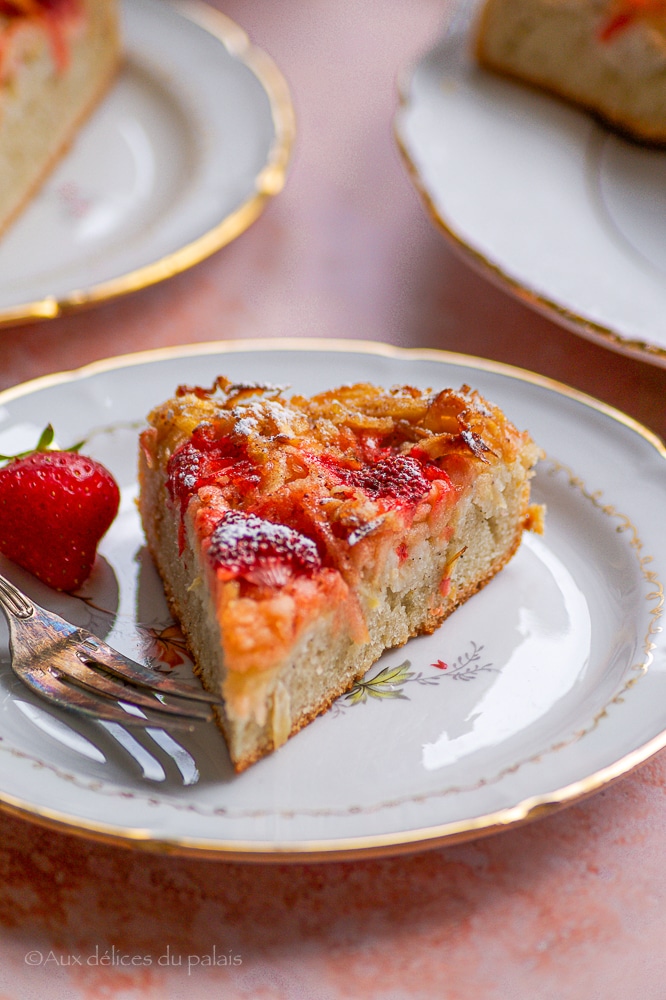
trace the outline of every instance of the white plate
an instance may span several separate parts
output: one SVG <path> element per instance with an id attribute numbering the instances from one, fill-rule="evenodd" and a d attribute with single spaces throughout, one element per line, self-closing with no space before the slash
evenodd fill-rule
<path id="1" fill-rule="evenodd" d="M 471 384 L 504 407 L 518 425 L 528 427 L 548 454 L 535 479 L 535 496 L 549 505 L 545 536 L 529 536 L 515 559 L 490 585 L 455 613 L 436 633 L 387 654 L 368 676 L 380 678 L 337 704 L 275 754 L 236 778 L 232 773 L 222 739 L 211 723 L 188 737 L 128 734 L 42 706 L 10 673 L 5 629 L 0 634 L 0 799 L 5 807 L 75 832 L 123 840 L 154 848 L 259 858 L 377 854 L 459 839 L 525 820 L 580 797 L 630 769 L 666 743 L 666 643 L 659 626 L 666 572 L 666 451 L 650 433 L 620 414 L 547 380 L 496 364 L 438 352 L 406 351 L 375 345 L 259 342 L 200 346 L 115 359 L 74 373 L 49 377 L 0 393 L 0 453 L 30 445 L 43 425 L 52 420 L 63 446 L 88 434 L 87 450 L 112 468 L 124 492 L 120 515 L 100 548 L 103 557 L 83 592 L 85 600 L 57 596 L 14 568 L 10 575 L 39 601 L 106 634 L 112 643 L 134 656 L 144 657 L 148 640 L 170 625 L 160 584 L 146 554 L 135 507 L 136 428 L 148 407 L 168 397 L 181 382 L 209 385 L 218 371 L 239 379 L 268 379 L 307 393 L 354 380 L 438 386 Z M 386 669 L 399 671 L 392 687 L 382 681 Z M 173 642 L 166 645 L 177 661 L 183 651 Z M 174 668 L 186 676 L 189 662 Z"/>
<path id="2" fill-rule="evenodd" d="M 640 148 L 607 131 L 587 114 L 542 93 L 477 68 L 469 54 L 470 29 L 454 23 L 441 42 L 423 58 L 404 87 L 395 132 L 414 181 L 432 215 L 464 256 L 486 275 L 530 305 L 576 333 L 628 354 L 666 367 L 666 152 Z"/>
<path id="3" fill-rule="evenodd" d="M 0 242 L 0 324 L 54 316 L 62 312 L 142 288 L 188 268 L 238 236 L 257 218 L 269 198 L 283 187 L 293 135 L 293 111 L 287 87 L 275 64 L 262 52 L 251 45 L 244 31 L 223 15 L 196 0 L 171 4 L 161 0 L 125 0 L 122 9 L 125 62 L 117 81 L 31 204 Z"/>

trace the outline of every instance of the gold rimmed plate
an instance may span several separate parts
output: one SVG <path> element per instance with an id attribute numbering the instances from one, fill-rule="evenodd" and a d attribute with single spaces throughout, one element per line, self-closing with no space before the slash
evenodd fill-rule
<path id="1" fill-rule="evenodd" d="M 432 219 L 467 261 L 489 279 L 566 328 L 604 346 L 654 364 L 666 367 L 666 250 L 663 235 L 666 224 L 666 151 L 644 148 L 616 136 L 585 113 L 550 96 L 477 67 L 471 54 L 471 39 L 478 0 L 458 0 L 459 12 L 442 38 L 405 77 L 394 131 L 411 177 Z"/>
<path id="2" fill-rule="evenodd" d="M 283 189 L 294 131 L 293 109 L 288 88 L 278 68 L 231 19 L 197 0 L 123 0 L 122 21 L 125 61 L 118 79 L 37 196 L 0 242 L 0 325 L 48 318 L 143 288 L 189 268 L 236 238 L 260 215 L 268 199 Z"/>
<path id="3" fill-rule="evenodd" d="M 461 355 L 392 348 L 378 344 L 316 341 L 259 341 L 200 345 L 114 359 L 71 373 L 50 376 L 0 393 L 0 451 L 7 454 L 29 446 L 45 423 L 53 422 L 61 446 L 86 437 L 85 449 L 110 467 L 122 488 L 122 510 L 102 545 L 94 573 L 78 596 L 58 596 L 5 562 L 2 570 L 41 604 L 103 636 L 121 651 L 185 680 L 193 669 L 144 545 L 135 505 L 137 433 L 148 408 L 171 395 L 180 382 L 210 384 L 214 375 L 287 384 L 304 394 L 356 380 L 438 387 L 469 384 L 500 405 L 517 425 L 528 428 L 546 453 L 534 483 L 535 498 L 548 506 L 545 535 L 528 537 L 508 567 L 437 630 L 385 655 L 356 688 L 273 755 L 235 777 L 222 738 L 211 723 L 186 736 L 154 730 L 141 733 L 70 716 L 42 705 L 10 673 L 6 633 L 0 630 L 0 803 L 4 808 L 61 829 L 150 849 L 253 860 L 331 858 L 396 853 L 469 838 L 534 818 L 590 794 L 639 764 L 666 744 L 666 642 L 661 628 L 666 560 L 663 512 L 666 501 L 666 450 L 653 434 L 617 411 L 537 375 Z"/>

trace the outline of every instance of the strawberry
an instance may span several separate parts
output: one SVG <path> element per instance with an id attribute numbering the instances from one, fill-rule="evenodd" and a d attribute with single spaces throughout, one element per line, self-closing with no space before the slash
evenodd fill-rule
<path id="1" fill-rule="evenodd" d="M 90 574 L 94 563 L 98 544 L 117 514 L 120 498 L 119 489 L 111 473 L 100 463 L 77 453 L 81 444 L 66 452 L 52 449 L 53 429 L 49 426 L 42 435 L 35 450 L 14 456 L 0 456 L 9 462 L 0 471 L 0 552 L 57 590 L 76 591 Z"/>

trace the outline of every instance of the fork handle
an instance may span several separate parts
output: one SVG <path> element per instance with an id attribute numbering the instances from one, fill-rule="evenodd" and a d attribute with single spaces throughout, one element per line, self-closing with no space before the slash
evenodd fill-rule
<path id="1" fill-rule="evenodd" d="M 30 618 L 34 613 L 35 607 L 22 592 L 0 574 L 0 604 L 5 612 L 13 616 L 22 620 Z"/>

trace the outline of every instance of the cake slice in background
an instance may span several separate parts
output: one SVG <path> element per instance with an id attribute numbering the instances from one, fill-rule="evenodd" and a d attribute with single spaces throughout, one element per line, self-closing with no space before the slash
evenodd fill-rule
<path id="1" fill-rule="evenodd" d="M 499 410 L 468 388 L 430 392 L 403 385 L 386 390 L 367 384 L 346 386 L 310 397 L 285 397 L 277 387 L 237 383 L 219 377 L 212 388 L 184 387 L 151 413 L 140 447 L 140 509 L 146 537 L 173 612 L 182 625 L 204 686 L 226 700 L 217 718 L 238 772 L 275 749 L 350 689 L 387 648 L 403 645 L 411 636 L 433 632 L 450 613 L 492 579 L 516 552 L 525 528 L 540 529 L 542 510 L 530 505 L 530 480 L 540 452 L 527 433 L 518 431 Z"/>
<path id="2" fill-rule="evenodd" d="M 107 91 L 119 67 L 121 48 L 116 0 L 0 0 L 0 234 L 14 221 L 71 143 L 79 128 Z"/>
<path id="3" fill-rule="evenodd" d="M 487 0 L 482 9 L 475 40 L 477 60 L 484 66 L 546 90 L 585 108 L 628 137 L 646 144 L 666 145 L 666 0 Z"/>

